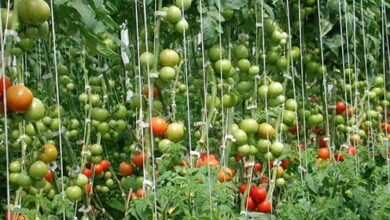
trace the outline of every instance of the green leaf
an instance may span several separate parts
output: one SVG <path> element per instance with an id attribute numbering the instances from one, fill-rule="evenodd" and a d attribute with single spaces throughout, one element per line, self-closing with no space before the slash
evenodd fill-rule
<path id="1" fill-rule="evenodd" d="M 248 4 L 248 0 L 221 0 L 221 4 L 226 8 L 229 9 L 238 10 L 247 5 Z"/>
<path id="2" fill-rule="evenodd" d="M 313 179 L 312 175 L 308 174 L 307 176 L 306 174 L 306 183 L 308 187 L 312 192 L 317 193 L 318 193 L 318 187 L 315 183 Z"/>
<path id="3" fill-rule="evenodd" d="M 203 29 L 204 33 L 203 40 L 206 47 L 207 47 L 211 46 L 217 42 L 218 38 L 218 34 L 216 31 L 215 23 L 214 25 L 210 17 L 204 17 L 203 22 Z"/>
<path id="4" fill-rule="evenodd" d="M 332 30 L 333 26 L 333 25 L 329 20 L 322 18 L 321 18 L 320 22 L 321 28 L 322 34 L 321 32 L 321 37 L 323 37 Z"/>

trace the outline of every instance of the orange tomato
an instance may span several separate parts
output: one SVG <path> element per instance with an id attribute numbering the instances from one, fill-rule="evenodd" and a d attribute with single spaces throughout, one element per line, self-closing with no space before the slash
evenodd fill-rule
<path id="1" fill-rule="evenodd" d="M 7 96 L 7 105 L 9 109 L 15 112 L 24 112 L 28 110 L 32 103 L 33 99 L 33 95 L 31 91 L 26 87 L 22 85 L 15 85 L 8 88 L 6 96 Z"/>
<path id="2" fill-rule="evenodd" d="M 168 126 L 168 125 L 164 119 L 160 117 L 152 117 L 151 120 L 150 126 L 153 133 L 153 135 L 159 136 L 164 135 L 167 130 Z"/>
<path id="3" fill-rule="evenodd" d="M 120 163 L 119 168 L 118 168 L 121 175 L 123 176 L 127 176 L 131 175 L 134 171 L 134 166 L 131 164 L 125 162 L 121 162 L 123 163 Z"/>

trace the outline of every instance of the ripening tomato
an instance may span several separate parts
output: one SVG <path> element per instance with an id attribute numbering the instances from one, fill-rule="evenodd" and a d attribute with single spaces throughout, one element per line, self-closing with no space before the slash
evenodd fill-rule
<path id="1" fill-rule="evenodd" d="M 84 188 L 87 193 L 91 193 L 92 191 L 92 184 L 91 183 L 87 183 L 84 187 Z"/>
<path id="2" fill-rule="evenodd" d="M 9 109 L 15 112 L 24 112 L 28 110 L 32 103 L 33 99 L 33 95 L 31 91 L 26 87 L 22 85 L 15 85 L 8 88 L 6 96 L 7 96 L 7 105 Z"/>
<path id="3" fill-rule="evenodd" d="M 39 154 L 38 158 L 43 161 L 47 163 L 51 162 L 56 160 L 58 153 L 57 149 L 53 144 L 49 143 L 48 143 L 44 145 L 43 148 L 42 152 Z"/>
<path id="4" fill-rule="evenodd" d="M 341 101 L 337 101 L 336 104 L 336 112 L 339 114 L 343 113 L 346 109 L 346 105 L 345 103 Z"/>
<path id="5" fill-rule="evenodd" d="M 166 122 L 163 118 L 159 117 L 152 117 L 151 120 L 151 129 L 153 133 L 153 135 L 159 136 L 164 135 L 168 128 L 168 126 Z"/>
<path id="6" fill-rule="evenodd" d="M 216 160 L 215 155 L 211 154 L 207 155 L 208 154 L 201 154 L 201 155 L 197 162 L 196 163 L 196 167 L 206 166 L 208 165 L 212 167 L 219 167 L 219 163 L 217 159 Z"/>
<path id="7" fill-rule="evenodd" d="M 356 147 L 352 146 L 348 146 L 346 149 L 346 152 L 351 155 L 356 155 L 357 154 L 357 150 Z"/>
<path id="8" fill-rule="evenodd" d="M 18 214 L 17 217 L 14 216 L 15 214 L 11 212 L 10 214 L 6 213 L 5 218 L 7 220 L 28 220 L 28 217 L 21 214 Z"/>
<path id="9" fill-rule="evenodd" d="M 267 191 L 263 186 L 259 185 L 259 186 L 252 187 L 250 190 L 250 196 L 253 200 L 257 202 L 261 202 L 264 201 L 267 195 Z"/>
<path id="10" fill-rule="evenodd" d="M 136 192 L 136 196 L 139 198 L 141 198 L 145 197 L 146 193 L 141 187 L 140 190 L 139 188 Z"/>
<path id="11" fill-rule="evenodd" d="M 133 165 L 125 162 L 121 162 L 118 169 L 119 169 L 120 174 L 123 176 L 127 176 L 131 175 L 134 171 L 134 169 Z"/>
<path id="12" fill-rule="evenodd" d="M 11 85 L 11 81 L 10 80 L 6 75 L 5 78 L 1 77 L 0 80 L 0 101 L 3 101 L 3 95 L 4 91 L 8 89 Z"/>
<path id="13" fill-rule="evenodd" d="M 183 124 L 181 123 L 174 122 L 170 124 L 169 124 L 166 131 L 166 135 L 168 139 L 172 141 L 176 141 L 182 139 L 184 135 L 184 131 L 185 129 Z"/>
<path id="14" fill-rule="evenodd" d="M 221 182 L 228 182 L 232 180 L 235 174 L 235 171 L 233 169 L 226 167 L 227 168 L 223 168 L 219 171 L 218 176 L 218 180 Z"/>
<path id="15" fill-rule="evenodd" d="M 259 136 L 264 139 L 269 139 L 273 137 L 275 132 L 274 128 L 270 124 L 266 123 L 263 123 L 259 125 Z"/>
<path id="16" fill-rule="evenodd" d="M 258 211 L 265 213 L 270 213 L 272 209 L 272 203 L 270 201 L 266 200 L 264 201 L 260 203 L 259 203 L 257 207 Z"/>
<path id="17" fill-rule="evenodd" d="M 138 152 L 140 153 L 133 154 L 131 158 L 132 161 L 134 165 L 138 166 L 139 167 L 143 167 L 145 158 L 145 154 L 142 152 Z"/>
<path id="18" fill-rule="evenodd" d="M 143 89 L 143 94 L 147 99 L 149 96 L 149 90 L 147 86 L 146 85 Z M 153 90 L 153 96 L 154 98 L 158 96 L 158 91 L 157 87 L 154 87 Z"/>
<path id="19" fill-rule="evenodd" d="M 328 159 L 330 156 L 330 152 L 329 148 L 320 148 L 318 151 L 318 157 L 322 159 Z"/>

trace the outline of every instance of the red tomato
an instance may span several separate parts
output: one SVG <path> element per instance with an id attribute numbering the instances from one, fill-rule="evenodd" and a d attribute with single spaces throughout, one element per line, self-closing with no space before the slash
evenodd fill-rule
<path id="1" fill-rule="evenodd" d="M 5 78 L 1 77 L 0 80 L 0 100 L 3 101 L 3 95 L 4 91 L 8 89 L 11 85 L 11 83 L 10 79 L 6 76 Z"/>
<path id="2" fill-rule="evenodd" d="M 285 170 L 287 170 L 288 166 L 288 160 L 287 159 L 283 159 L 282 161 L 281 159 L 281 165 L 280 166 Z"/>
<path id="3" fill-rule="evenodd" d="M 262 167 L 261 163 L 255 163 L 254 168 L 256 171 L 261 171 Z"/>
<path id="4" fill-rule="evenodd" d="M 315 127 L 313 127 L 312 130 L 315 134 L 322 134 L 323 133 L 322 128 L 321 128 L 317 126 Z"/>
<path id="5" fill-rule="evenodd" d="M 382 122 L 381 125 L 383 132 L 388 133 L 390 133 L 390 125 L 388 122 L 387 124 L 384 122 Z"/>
<path id="6" fill-rule="evenodd" d="M 253 200 L 257 202 L 261 202 L 264 201 L 267 195 L 267 190 L 263 187 L 260 185 L 258 186 L 252 187 L 250 190 L 250 196 Z"/>
<path id="7" fill-rule="evenodd" d="M 24 112 L 28 110 L 32 103 L 33 99 L 33 95 L 31 91 L 26 87 L 22 85 L 15 85 L 8 88 L 6 96 L 7 96 L 7 107 L 11 110 L 15 112 Z"/>
<path id="8" fill-rule="evenodd" d="M 100 163 L 100 165 L 104 168 L 102 169 L 106 171 L 107 170 L 108 170 L 111 164 L 110 163 L 108 160 L 102 160 Z"/>
<path id="9" fill-rule="evenodd" d="M 270 201 L 266 200 L 264 201 L 259 204 L 258 203 L 257 210 L 264 213 L 270 213 L 272 210 L 272 203 Z"/>
<path id="10" fill-rule="evenodd" d="M 48 170 L 45 176 L 45 179 L 49 182 L 53 181 L 52 180 L 52 171 L 50 170 Z"/>
<path id="11" fill-rule="evenodd" d="M 322 159 L 328 159 L 330 156 L 330 152 L 329 148 L 320 148 L 318 151 L 318 157 Z"/>
<path id="12" fill-rule="evenodd" d="M 151 120 L 151 129 L 153 133 L 153 135 L 159 136 L 164 135 L 167 130 L 168 126 L 166 122 L 163 118 L 159 117 L 152 117 Z"/>
<path id="13" fill-rule="evenodd" d="M 143 167 L 144 162 L 145 158 L 145 154 L 142 152 L 140 152 L 136 154 L 133 154 L 132 158 L 132 162 L 135 163 L 133 164 L 139 167 Z"/>
<path id="14" fill-rule="evenodd" d="M 357 150 L 356 147 L 352 146 L 348 146 L 346 149 L 346 152 L 351 155 L 356 155 L 357 154 Z"/>
<path id="15" fill-rule="evenodd" d="M 344 161 L 344 158 L 342 154 L 340 153 L 336 153 L 334 154 L 334 158 L 336 161 L 340 161 L 340 162 Z"/>
<path id="16" fill-rule="evenodd" d="M 318 141 L 319 147 L 320 148 L 327 148 L 327 144 L 325 138 L 326 137 L 320 137 Z"/>
<path id="17" fill-rule="evenodd" d="M 83 169 L 83 174 L 89 178 L 91 178 L 92 174 L 92 171 L 90 169 L 86 168 Z"/>
<path id="18" fill-rule="evenodd" d="M 236 153 L 235 156 L 235 160 L 238 161 L 242 160 L 244 157 L 245 156 L 238 153 Z"/>
<path id="19" fill-rule="evenodd" d="M 246 209 L 250 211 L 254 211 L 256 208 L 256 203 L 249 195 L 246 200 L 246 206 L 245 204 Z"/>
<path id="20" fill-rule="evenodd" d="M 345 103 L 341 101 L 337 101 L 336 104 L 336 112 L 339 114 L 343 113 L 346 109 L 347 107 Z"/>
<path id="21" fill-rule="evenodd" d="M 292 134 L 296 134 L 299 129 L 300 126 L 297 124 L 293 126 L 294 127 L 289 128 L 289 130 Z"/>
<path id="22" fill-rule="evenodd" d="M 264 174 L 261 175 L 260 183 L 262 183 L 269 184 L 269 180 L 267 176 Z"/>
<path id="23" fill-rule="evenodd" d="M 103 169 L 102 165 L 98 164 L 97 163 L 94 167 L 94 170 L 95 174 L 99 175 L 99 174 L 103 173 Z"/>
<path id="24" fill-rule="evenodd" d="M 91 162 L 87 162 L 85 165 L 86 168 L 90 169 L 92 165 L 92 163 Z"/>
<path id="25" fill-rule="evenodd" d="M 247 183 L 245 182 L 241 184 L 239 188 L 239 192 L 242 194 L 244 194 L 244 192 L 245 192 L 247 187 Z"/>

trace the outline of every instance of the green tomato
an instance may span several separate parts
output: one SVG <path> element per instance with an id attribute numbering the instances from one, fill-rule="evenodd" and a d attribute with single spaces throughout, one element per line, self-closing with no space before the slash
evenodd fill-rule
<path id="1" fill-rule="evenodd" d="M 159 78 L 163 80 L 164 81 L 170 81 L 174 79 L 175 79 L 176 75 L 176 70 L 172 67 L 168 66 L 164 66 L 166 67 L 161 68 L 159 72 Z"/>
<path id="2" fill-rule="evenodd" d="M 235 144 L 239 146 L 247 143 L 248 139 L 247 133 L 244 131 L 240 129 L 235 129 L 232 133 L 233 136 L 236 140 Z"/>
<path id="3" fill-rule="evenodd" d="M 249 134 L 253 134 L 258 132 L 259 125 L 255 119 L 245 119 L 241 121 L 239 125 L 242 130 Z"/>
<path id="4" fill-rule="evenodd" d="M 37 121 L 43 119 L 45 113 L 45 109 L 44 105 L 40 99 L 34 97 L 32 102 L 29 108 L 25 113 L 24 115 L 27 120 L 33 121 Z"/>
<path id="5" fill-rule="evenodd" d="M 175 23 L 181 20 L 182 16 L 181 9 L 179 7 L 175 6 L 171 6 L 168 8 L 166 13 L 167 13 L 166 17 L 165 17 L 167 21 L 171 23 Z"/>
<path id="6" fill-rule="evenodd" d="M 175 4 L 178 8 L 186 10 L 190 8 L 191 6 L 192 0 L 176 0 L 175 3 Z"/>
<path id="7" fill-rule="evenodd" d="M 30 166 L 29 171 L 29 175 L 35 180 L 39 180 L 43 178 L 44 178 L 47 173 L 49 169 L 48 165 L 42 161 L 38 161 L 40 160 L 36 161 Z"/>
<path id="8" fill-rule="evenodd" d="M 284 151 L 284 147 L 283 143 L 279 142 L 275 142 L 271 145 L 270 150 L 274 156 L 278 157 L 281 156 Z"/>
<path id="9" fill-rule="evenodd" d="M 109 111 L 107 109 L 103 108 L 101 108 L 95 107 L 92 111 L 91 117 L 92 119 L 97 121 L 102 122 L 107 120 L 109 115 Z"/>
<path id="10" fill-rule="evenodd" d="M 81 200 L 82 196 L 82 189 L 78 186 L 70 186 L 66 188 L 65 192 L 66 196 L 69 200 L 73 202 Z"/>

